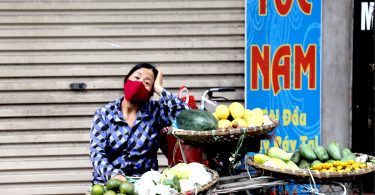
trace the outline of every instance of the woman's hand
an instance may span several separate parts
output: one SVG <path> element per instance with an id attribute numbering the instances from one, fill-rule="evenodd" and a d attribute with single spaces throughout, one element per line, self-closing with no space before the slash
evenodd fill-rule
<path id="1" fill-rule="evenodd" d="M 124 182 L 127 181 L 126 177 L 122 175 L 116 175 L 110 179 L 117 179 Z"/>
<path id="2" fill-rule="evenodd" d="M 154 85 L 154 91 L 160 96 L 163 89 L 164 89 L 163 86 L 163 77 L 162 73 L 160 69 L 158 69 L 158 74 L 155 80 Z"/>

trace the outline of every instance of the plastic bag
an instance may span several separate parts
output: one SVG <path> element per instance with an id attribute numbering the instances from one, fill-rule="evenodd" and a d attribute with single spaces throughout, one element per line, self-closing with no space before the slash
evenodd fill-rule
<path id="1" fill-rule="evenodd" d="M 186 86 L 182 86 L 179 91 L 178 98 L 179 98 L 187 103 L 190 108 L 193 109 L 198 109 L 194 96 L 190 95 L 189 94 L 188 90 Z M 186 96 L 183 95 L 185 94 Z"/>

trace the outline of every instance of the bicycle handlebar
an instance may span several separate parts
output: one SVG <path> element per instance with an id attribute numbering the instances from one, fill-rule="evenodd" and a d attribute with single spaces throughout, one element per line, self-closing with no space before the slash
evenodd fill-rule
<path id="1" fill-rule="evenodd" d="M 212 92 L 225 92 L 236 91 L 236 89 L 232 87 L 223 87 L 219 88 L 211 88 L 207 91 Z"/>

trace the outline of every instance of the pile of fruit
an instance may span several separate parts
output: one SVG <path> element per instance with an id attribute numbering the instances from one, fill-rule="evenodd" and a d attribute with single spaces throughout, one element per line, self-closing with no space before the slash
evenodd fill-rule
<path id="1" fill-rule="evenodd" d="M 221 104 L 217 106 L 214 113 L 210 113 L 206 111 L 202 110 L 195 109 L 187 110 L 182 111 L 176 119 L 176 124 L 179 129 L 199 131 L 211 130 L 220 129 L 245 127 L 252 127 L 256 126 L 269 125 L 273 123 L 266 114 L 265 116 L 260 108 L 254 108 L 253 110 L 245 109 L 241 103 L 237 102 L 233 102 L 228 106 Z"/>
<path id="2" fill-rule="evenodd" d="M 147 195 L 166 194 L 164 195 L 175 194 L 181 192 L 195 191 L 198 187 L 206 184 L 213 179 L 211 175 L 202 164 L 194 162 L 188 164 L 184 163 L 180 163 L 170 168 L 165 169 L 161 174 L 157 171 L 149 171 L 143 174 L 139 181 L 135 184 L 137 194 L 142 195 Z"/>
<path id="3" fill-rule="evenodd" d="M 129 182 L 123 182 L 119 180 L 115 179 L 110 180 L 104 185 L 97 184 L 92 187 L 91 192 L 92 195 L 125 195 L 123 194 L 132 195 L 136 194 L 141 195 L 155 195 L 159 194 L 168 195 L 176 194 L 179 192 L 183 192 L 194 191 L 201 186 L 206 184 L 212 180 L 211 173 L 207 172 L 206 168 L 200 163 L 193 162 L 188 164 L 184 163 L 180 163 L 171 168 L 167 168 L 161 173 L 153 170 L 146 172 L 133 184 Z"/>
<path id="4" fill-rule="evenodd" d="M 366 163 L 356 162 L 356 158 L 355 154 L 350 151 L 350 149 L 346 148 L 341 149 L 336 141 L 331 141 L 327 147 L 318 146 L 313 149 L 308 146 L 304 144 L 300 144 L 299 150 L 294 153 L 291 158 L 292 161 L 299 164 L 299 167 L 303 169 L 310 169 L 323 172 L 350 172 L 350 171 L 362 169 L 367 167 Z"/>
<path id="5" fill-rule="evenodd" d="M 272 123 L 268 117 L 267 115 L 263 115 L 263 111 L 259 108 L 254 108 L 253 110 L 247 109 L 245 109 L 243 105 L 241 103 L 237 102 L 233 102 L 228 106 L 221 104 L 217 106 L 215 112 L 211 114 L 218 120 L 218 128 L 228 128 L 249 127 L 267 125 Z"/>
<path id="6" fill-rule="evenodd" d="M 131 183 L 126 181 L 124 182 L 117 179 L 110 179 L 112 180 L 108 180 L 105 185 L 97 184 L 93 185 L 91 189 L 91 195 L 134 195 L 135 193 L 135 188 L 134 184 Z"/>
<path id="7" fill-rule="evenodd" d="M 271 167 L 283 169 L 289 169 L 296 170 L 300 168 L 291 160 L 291 159 L 290 155 L 285 151 L 277 147 L 272 147 L 268 149 L 266 154 L 255 154 L 254 156 L 254 160 L 256 163 Z"/>
<path id="8" fill-rule="evenodd" d="M 299 150 L 295 151 L 292 155 L 281 149 L 277 147 L 272 147 L 268 149 L 266 154 L 258 154 L 254 155 L 254 162 L 267 166 L 283 169 L 290 169 L 294 170 L 303 169 L 309 169 L 324 172 L 349 172 L 354 170 L 358 170 L 366 168 L 367 166 L 366 162 L 362 162 L 356 161 L 357 159 L 354 153 L 351 152 L 350 149 L 346 148 L 341 149 L 336 141 L 331 141 L 327 147 L 317 146 L 313 149 L 306 144 L 302 144 L 299 146 Z"/>

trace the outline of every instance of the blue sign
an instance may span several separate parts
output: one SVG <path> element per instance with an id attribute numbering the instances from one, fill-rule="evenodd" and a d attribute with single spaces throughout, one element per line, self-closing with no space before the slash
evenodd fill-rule
<path id="1" fill-rule="evenodd" d="M 278 119 L 280 123 L 275 132 L 277 142 L 272 142 L 264 139 L 261 144 L 261 152 L 277 143 L 285 150 L 291 152 L 296 151 L 301 143 L 305 143 L 313 147 L 320 143 L 321 121 L 321 9 L 321 0 L 246 0 L 246 63 L 245 74 L 246 106 L 249 110 L 258 107 L 271 118 Z"/>

